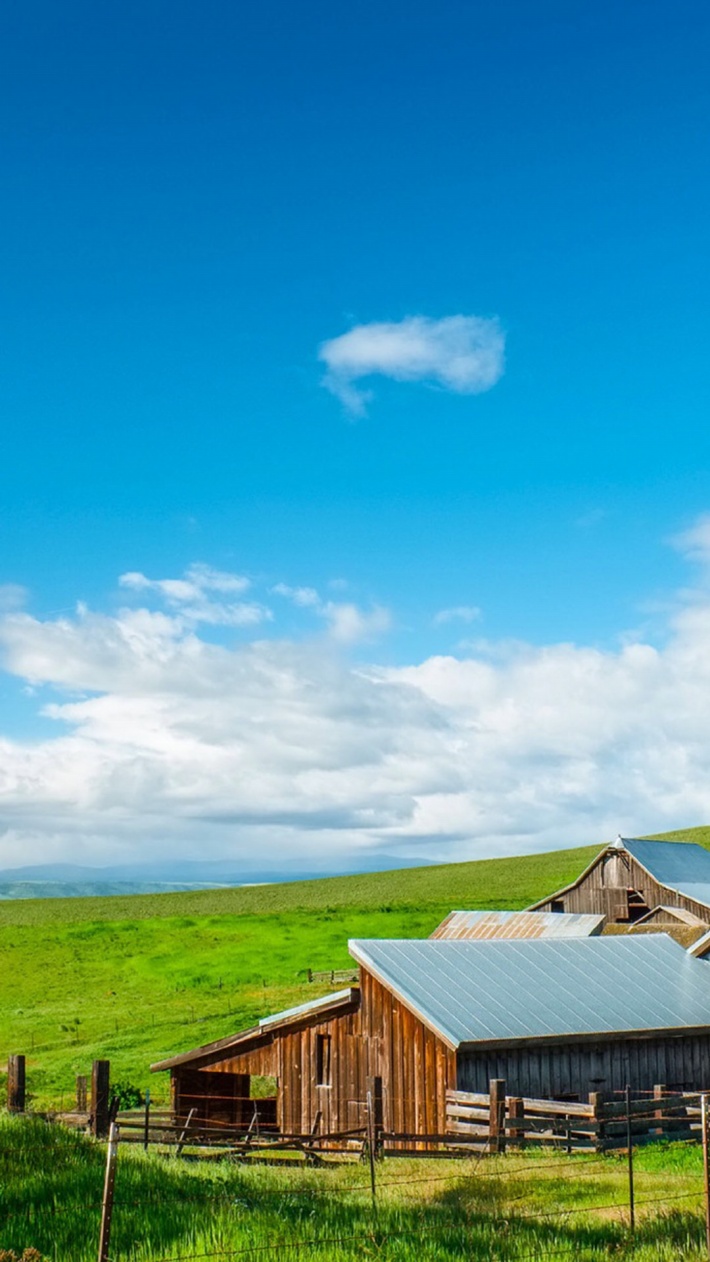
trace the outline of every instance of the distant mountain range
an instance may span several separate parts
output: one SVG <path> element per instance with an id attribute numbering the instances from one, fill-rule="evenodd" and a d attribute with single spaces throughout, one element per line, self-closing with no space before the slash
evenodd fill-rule
<path id="1" fill-rule="evenodd" d="M 36 898 L 96 896 L 166 892 L 314 879 L 356 872 L 377 871 L 415 866 L 411 859 L 406 860 L 392 855 L 378 854 L 368 856 L 350 867 L 322 868 L 271 867 L 251 868 L 247 863 L 228 860 L 208 861 L 191 860 L 119 864 L 99 867 L 61 863 L 36 865 L 0 870 L 0 900 Z M 417 860 L 416 867 L 430 861 Z"/>

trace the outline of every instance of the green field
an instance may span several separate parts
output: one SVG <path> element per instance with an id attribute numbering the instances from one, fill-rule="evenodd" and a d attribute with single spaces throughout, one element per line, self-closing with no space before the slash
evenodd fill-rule
<path id="1" fill-rule="evenodd" d="M 119 1148 L 110 1257 L 117 1262 L 169 1262 L 192 1259 L 245 1257 L 250 1262 L 318 1257 L 339 1262 L 378 1258 L 394 1262 L 426 1262 L 463 1258 L 501 1262 L 544 1262 L 551 1258 L 591 1262 L 609 1258 L 664 1262 L 707 1258 L 704 1233 L 702 1155 L 697 1146 L 660 1145 L 636 1153 L 637 1232 L 633 1241 L 629 1233 L 627 1172 L 624 1157 L 539 1153 L 444 1161 L 391 1159 L 379 1164 L 377 1212 L 373 1213 L 367 1168 L 356 1160 L 329 1159 L 325 1168 L 286 1169 L 240 1166 L 226 1160 L 198 1164 Z M 19 1255 L 30 1246 L 51 1262 L 92 1262 L 97 1252 L 104 1157 L 103 1147 L 86 1138 L 34 1119 L 0 1119 L 0 1247 Z"/>
<path id="2" fill-rule="evenodd" d="M 76 1073 L 87 1073 L 94 1057 L 110 1058 L 113 1078 L 151 1089 L 155 1099 L 168 1088 L 165 1078 L 149 1075 L 150 1062 L 223 1036 L 266 1014 L 327 991 L 306 982 L 306 970 L 346 967 L 348 937 L 426 936 L 452 908 L 522 908 L 574 878 L 599 849 L 595 846 L 546 854 L 259 887 L 123 897 L 5 902 L 0 905 L 0 1067 L 8 1052 L 24 1052 L 28 1059 L 28 1085 L 34 1108 L 71 1104 Z M 710 828 L 677 834 L 710 845 Z"/>

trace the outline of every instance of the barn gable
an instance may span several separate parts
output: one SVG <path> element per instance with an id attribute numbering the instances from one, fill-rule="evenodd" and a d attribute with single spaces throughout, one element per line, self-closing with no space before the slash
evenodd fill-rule
<path id="1" fill-rule="evenodd" d="M 610 923 L 634 924 L 660 905 L 685 908 L 706 924 L 710 924 L 710 853 L 696 843 L 664 842 L 619 838 L 615 844 L 604 848 L 573 883 L 534 904 L 529 911 L 596 913 L 606 915 Z"/>

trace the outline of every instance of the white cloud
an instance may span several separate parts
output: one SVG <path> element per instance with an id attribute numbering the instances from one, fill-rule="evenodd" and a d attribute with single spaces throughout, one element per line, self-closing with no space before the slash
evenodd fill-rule
<path id="1" fill-rule="evenodd" d="M 272 593 L 279 595 L 292 601 L 296 606 L 304 608 L 312 608 L 320 606 L 321 602 L 318 592 L 314 588 L 308 587 L 294 587 L 284 583 L 278 583 L 271 589 Z"/>
<path id="2" fill-rule="evenodd" d="M 442 625 L 457 621 L 469 624 L 479 619 L 481 615 L 480 608 L 473 606 L 456 606 L 438 611 L 434 617 L 433 621 L 435 625 Z"/>
<path id="3" fill-rule="evenodd" d="M 214 600 L 213 595 L 232 597 L 248 590 L 252 583 L 244 576 L 218 571 L 208 566 L 196 564 L 190 567 L 181 579 L 150 579 L 140 572 L 127 572 L 120 576 L 119 585 L 135 592 L 152 592 L 158 595 L 171 607 L 177 611 L 184 623 L 221 625 L 238 627 L 253 626 L 272 617 L 271 611 L 264 605 L 254 601 Z"/>
<path id="4" fill-rule="evenodd" d="M 459 858 L 570 845 L 710 821 L 710 590 L 703 583 L 677 598 L 657 644 L 639 641 L 604 650 L 583 645 L 504 643 L 479 646 L 466 657 L 437 656 L 398 667 L 350 662 L 345 646 L 387 629 L 389 614 L 348 605 L 325 605 L 331 634 L 300 643 L 276 638 L 226 647 L 209 642 L 179 608 L 123 610 L 112 616 L 84 609 L 69 617 L 41 619 L 13 609 L 0 616 L 0 647 L 6 668 L 24 685 L 35 686 L 57 735 L 29 742 L 0 736 L 0 867 L 17 863 L 30 845 L 33 857 L 110 858 L 140 854 L 245 857 L 281 863 L 318 852 L 328 863 L 367 847 L 419 857 Z"/>
<path id="5" fill-rule="evenodd" d="M 377 606 L 366 612 L 351 603 L 328 602 L 323 608 L 323 614 L 330 625 L 330 634 L 335 641 L 345 645 L 367 642 L 377 638 L 391 628 L 391 616 L 388 610 Z"/>
<path id="6" fill-rule="evenodd" d="M 423 381 L 433 383 L 456 393 L 480 393 L 494 386 L 503 373 L 505 337 L 497 318 L 457 315 L 436 320 L 421 316 L 408 317 L 398 322 L 382 322 L 356 326 L 347 333 L 323 343 L 319 349 L 319 358 L 327 366 L 323 384 L 355 415 L 363 415 L 372 394 L 356 385 L 362 379 L 376 374 L 404 382 Z"/>

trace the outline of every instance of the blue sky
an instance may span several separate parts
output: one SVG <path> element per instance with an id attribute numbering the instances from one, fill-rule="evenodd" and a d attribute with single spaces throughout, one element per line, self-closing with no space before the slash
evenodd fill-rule
<path id="1" fill-rule="evenodd" d="M 118 584 L 125 573 L 177 579 L 196 564 L 249 579 L 249 599 L 265 609 L 260 623 L 183 619 L 179 632 L 234 653 L 262 639 L 300 651 L 334 632 L 342 669 L 409 670 L 443 653 L 460 662 L 515 642 L 539 653 L 566 642 L 613 656 L 633 637 L 662 651 L 673 640 L 678 602 L 702 587 L 695 560 L 668 541 L 698 526 L 710 505 L 708 294 L 710 288 L 707 45 L 710 17 L 701 3 L 362 3 L 350 10 L 323 4 L 129 3 L 112 12 L 70 1 L 60 7 L 30 0 L 4 16 L 0 249 L 3 289 L 0 583 L 26 588 L 28 614 L 50 637 L 57 618 L 75 620 L 77 601 L 116 620 L 124 607 L 163 608 L 165 591 Z M 500 328 L 506 347 L 488 389 L 452 384 L 449 342 L 442 375 L 422 361 L 324 388 L 322 347 L 361 329 L 382 365 L 382 327 L 409 335 L 413 317 L 435 332 L 458 315 Z M 55 741 L 88 739 L 82 725 L 44 709 L 95 694 L 116 700 L 115 681 L 29 663 L 8 631 L 0 726 L 14 760 L 50 755 Z M 453 830 L 461 846 L 563 844 L 568 823 L 511 826 L 500 841 L 473 813 Z M 121 845 L 106 817 L 73 799 L 73 825 L 46 845 L 64 854 L 74 828 L 90 854 Z M 10 788 L 4 825 L 8 856 L 24 836 L 47 836 L 46 814 L 23 817 Z M 705 800 L 649 807 L 641 792 L 635 819 L 693 823 Z M 599 791 L 587 789 L 575 807 L 592 837 L 616 815 Z M 318 607 L 272 593 L 278 584 L 317 589 Z M 351 383 L 369 397 L 359 412 L 342 401 Z M 208 843 L 220 854 L 240 840 L 224 830 Z M 418 803 L 427 786 L 414 772 L 405 789 Z M 336 606 L 347 606 L 363 619 L 358 636 Z M 358 824 L 367 845 L 381 845 L 381 834 Z"/>

